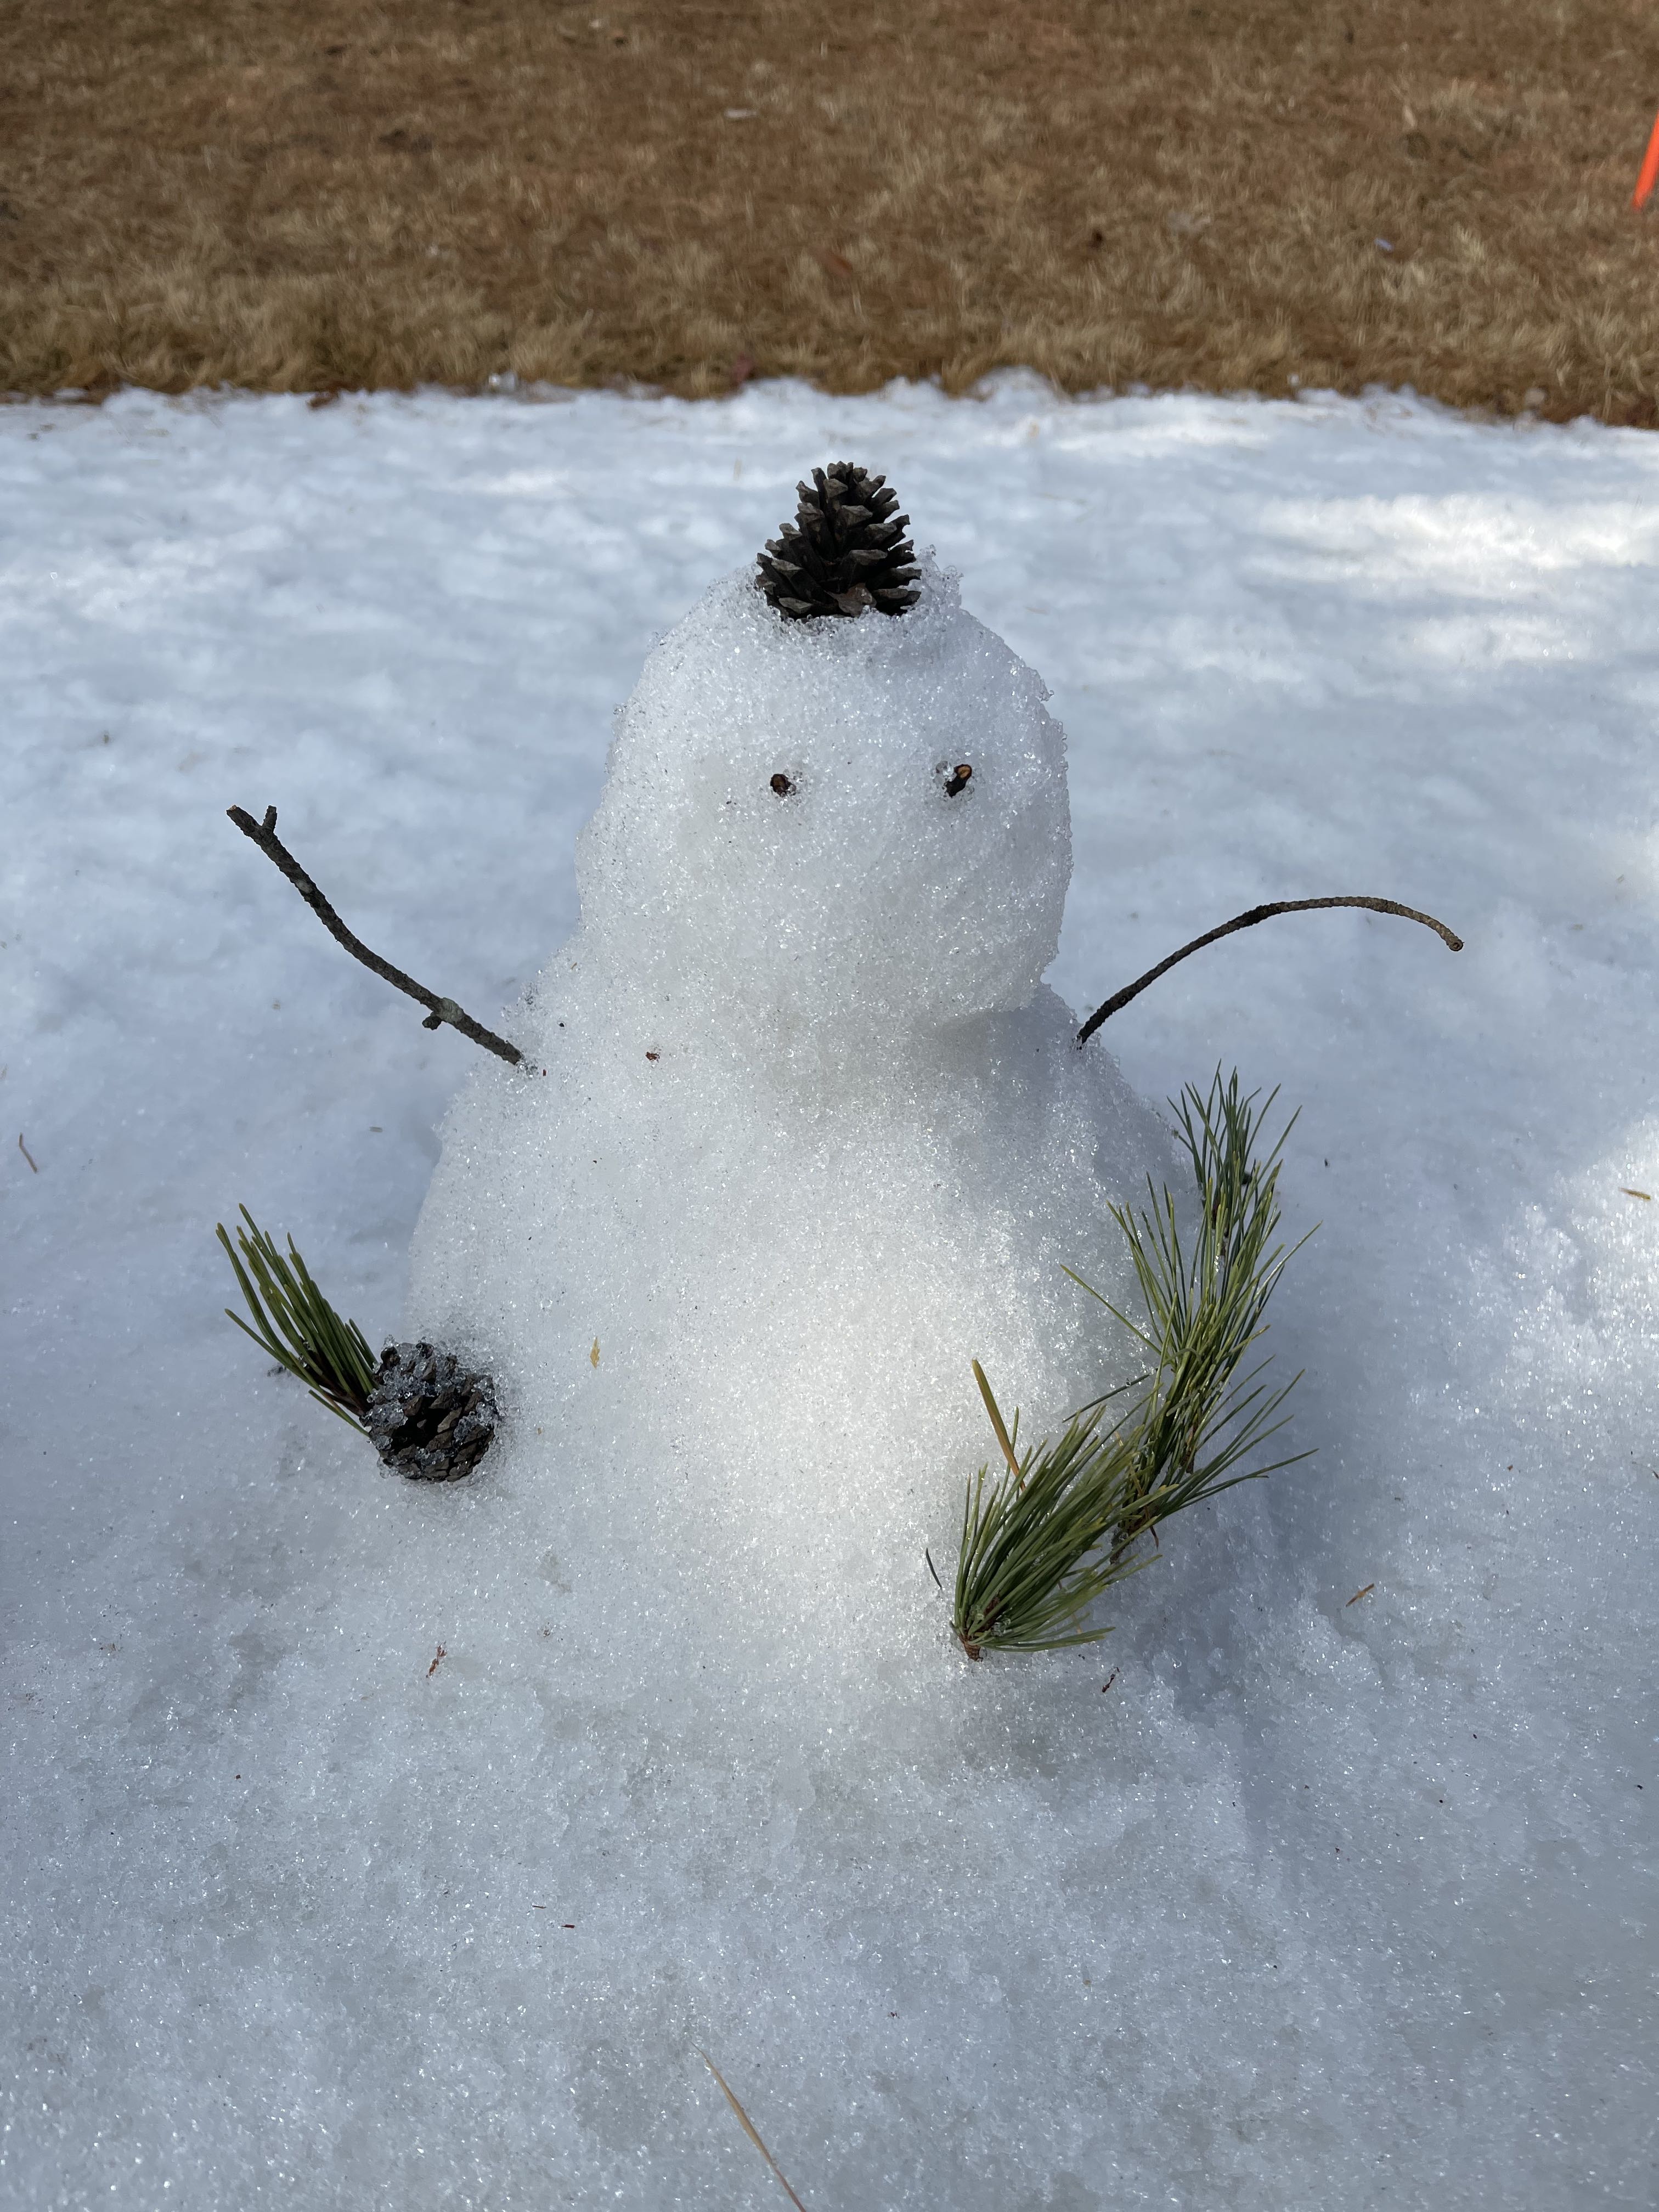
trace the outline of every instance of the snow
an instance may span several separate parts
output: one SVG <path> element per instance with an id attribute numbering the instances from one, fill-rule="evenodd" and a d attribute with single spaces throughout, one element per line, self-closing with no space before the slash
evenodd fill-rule
<path id="1" fill-rule="evenodd" d="M 714 406 L 624 398 L 156 400 L 0 410 L 0 659 L 6 707 L 4 1556 L 10 1893 L 0 2201 L 31 2206 L 761 2206 L 782 2198 L 703 2066 L 710 2055 L 811 2208 L 1638 2204 L 1654 2199 L 1656 1416 L 1656 749 L 1659 449 L 1639 434 L 1466 422 L 1411 401 L 1058 400 L 1015 378 L 974 403 L 906 388 L 855 401 L 767 386 Z M 1367 890 L 1438 913 L 1468 940 L 1456 957 L 1406 923 L 1346 914 L 1279 920 L 1187 963 L 1101 1032 L 1136 1092 L 1154 1101 L 1222 1062 L 1301 1107 L 1284 1185 L 1292 1231 L 1322 1223 L 1278 1294 L 1275 1338 L 1313 1460 L 1176 1523 L 1096 1652 L 968 1665 L 908 1536 L 929 1504 L 855 1518 L 826 1575 L 795 1582 L 743 1468 L 766 1423 L 798 1471 L 819 1427 L 758 1367 L 716 1377 L 738 1449 L 720 1466 L 627 1375 L 627 1316 L 594 1322 L 602 1355 L 557 1451 L 434 1493 L 397 1481 L 219 1317 L 233 1286 L 210 1229 L 245 1199 L 377 1340 L 398 1323 L 444 1109 L 491 1070 L 336 949 L 222 810 L 277 805 L 282 833 L 367 941 L 496 1026 L 577 921 L 574 841 L 599 798 L 611 725 L 653 642 L 778 527 L 805 468 L 844 454 L 887 471 L 970 610 L 1045 679 L 1068 740 L 1074 870 L 1050 987 L 1079 1014 L 1196 932 L 1262 898 Z M 805 1164 L 795 1242 L 740 1291 L 747 1197 L 703 1225 L 736 1333 L 763 1351 L 792 1257 L 833 1321 L 916 1259 L 830 1233 L 843 1184 Z M 909 1362 L 895 1352 L 872 1393 L 843 1374 L 846 1431 L 901 1449 Z M 831 1541 L 837 1490 L 871 1505 L 871 1468 L 836 1442 L 814 1528 Z M 866 1635 L 821 1633 L 835 1572 Z"/>

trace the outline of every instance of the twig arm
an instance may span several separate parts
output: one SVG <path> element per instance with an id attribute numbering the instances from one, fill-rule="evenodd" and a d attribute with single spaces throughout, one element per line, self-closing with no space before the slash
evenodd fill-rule
<path id="1" fill-rule="evenodd" d="M 1079 1030 L 1076 1041 L 1081 1048 L 1104 1021 L 1131 1001 L 1178 963 L 1218 939 L 1277 915 L 1324 908 L 1357 908 L 1410 920 L 1434 931 L 1454 953 L 1463 949 L 1463 942 L 1446 925 L 1429 915 L 1390 900 L 1364 896 L 1341 896 L 1273 902 L 1257 906 L 1189 942 L 1105 1001 Z"/>
<path id="2" fill-rule="evenodd" d="M 422 1026 L 434 1030 L 446 1023 L 477 1044 L 514 1066 L 523 1062 L 520 1052 L 506 1040 L 472 1019 L 454 1000 L 431 991 L 368 948 L 345 926 L 331 904 L 276 834 L 276 809 L 269 806 L 261 823 L 238 805 L 228 809 L 229 819 L 264 853 L 294 886 L 335 939 L 359 962 L 430 1011 Z"/>

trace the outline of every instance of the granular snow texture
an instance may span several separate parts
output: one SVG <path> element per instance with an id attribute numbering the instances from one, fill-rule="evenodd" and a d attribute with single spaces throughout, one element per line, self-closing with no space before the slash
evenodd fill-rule
<path id="1" fill-rule="evenodd" d="M 0 659 L 6 697 L 4 1574 L 9 1876 L 0 2198 L 9 2207 L 759 2207 L 781 2199 L 703 2065 L 714 2059 L 812 2212 L 1648 2205 L 1657 2190 L 1653 1937 L 1659 1110 L 1655 1105 L 1659 447 L 1635 434 L 1468 425 L 1411 403 L 1060 402 L 1014 379 L 981 403 L 752 388 L 731 402 L 155 400 L 0 411 Z M 968 1665 L 920 1556 L 904 1577 L 854 1519 L 837 1571 L 886 1577 L 908 1620 L 830 1663 L 807 1602 L 732 1612 L 664 1540 L 677 1441 L 659 1407 L 640 1422 L 606 1342 L 539 1487 L 508 1459 L 456 1486 L 404 1484 L 218 1317 L 234 1286 L 210 1232 L 244 1199 L 378 1342 L 397 1329 L 440 1119 L 479 1056 L 346 959 L 222 811 L 276 804 L 281 832 L 368 943 L 498 1026 L 577 919 L 574 844 L 600 792 L 610 721 L 655 638 L 775 531 L 805 468 L 846 453 L 887 472 L 974 612 L 1046 679 L 1069 742 L 1074 873 L 1051 986 L 1079 1014 L 1190 935 L 1263 898 L 1376 891 L 1442 914 L 1468 941 L 1456 958 L 1407 924 L 1346 914 L 1279 920 L 1187 963 L 1101 1033 L 1143 1097 L 1232 1065 L 1302 1109 L 1286 1168 L 1291 1231 L 1323 1222 L 1278 1296 L 1273 1340 L 1313 1460 L 1176 1523 L 1094 1651 Z M 834 1189 L 808 1177 L 801 1253 L 837 1255 L 847 1303 L 882 1294 L 882 1255 L 832 1239 Z M 799 1417 L 762 1375 L 728 1403 L 738 1459 Z M 740 1261 L 742 1211 L 707 1225 L 712 1275 Z M 680 1460 L 687 1497 L 715 1493 L 720 1470 Z"/>

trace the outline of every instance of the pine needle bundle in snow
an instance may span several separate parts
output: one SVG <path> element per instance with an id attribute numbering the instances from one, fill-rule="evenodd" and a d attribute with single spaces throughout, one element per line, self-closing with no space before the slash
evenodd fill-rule
<path id="1" fill-rule="evenodd" d="M 920 599 L 913 544 L 902 535 L 909 517 L 896 513 L 899 501 L 881 477 L 849 462 L 812 471 L 812 483 L 799 483 L 797 517 L 757 557 L 759 586 L 770 604 L 788 619 L 805 620 L 820 617 L 854 617 L 870 605 L 891 617 L 902 614 Z"/>
<path id="2" fill-rule="evenodd" d="M 977 1361 L 974 1370 L 1008 1470 L 988 1491 L 986 1468 L 968 1486 L 953 1603 L 953 1630 L 971 1659 L 988 1649 L 1038 1650 L 1100 1640 L 1110 1629 L 1087 1624 L 1087 1612 L 1109 1587 L 1152 1562 L 1137 1540 L 1177 1512 L 1309 1455 L 1237 1470 L 1286 1422 L 1281 1410 L 1298 1376 L 1273 1391 L 1261 1380 L 1266 1359 L 1241 1378 L 1238 1369 L 1264 1331 L 1265 1308 L 1291 1253 L 1273 1242 L 1280 1217 L 1276 1187 L 1288 1126 L 1264 1157 L 1255 1152 L 1261 1121 L 1277 1093 L 1255 1112 L 1254 1095 L 1241 1098 L 1237 1073 L 1224 1085 L 1218 1071 L 1206 1097 L 1189 1085 L 1176 1107 L 1179 1140 L 1192 1164 L 1200 1215 L 1196 1235 L 1183 1243 L 1173 1194 L 1151 1188 L 1152 1211 L 1111 1210 L 1127 1240 L 1146 1315 L 1141 1322 L 1101 1299 L 1152 1356 L 1139 1396 L 1115 1422 L 1106 1419 L 1112 1399 L 1097 1401 L 1073 1415 L 1059 1441 L 1018 1454 L 1018 1413 L 1011 1433 Z"/>
<path id="3" fill-rule="evenodd" d="M 1206 1098 L 1189 1085 L 1177 1103 L 1178 1140 L 1191 1164 L 1200 1203 L 1199 1224 L 1189 1247 L 1183 1245 L 1173 1195 L 1152 1191 L 1150 1212 L 1111 1208 L 1127 1239 L 1146 1315 L 1145 1327 L 1103 1298 L 1109 1311 L 1139 1339 L 1156 1363 L 1142 1419 L 1140 1488 L 1119 1523 L 1115 1543 L 1120 1549 L 1176 1511 L 1273 1468 L 1232 1475 L 1228 1471 L 1286 1424 L 1278 1417 L 1299 1376 L 1271 1392 L 1261 1380 L 1267 1361 L 1236 1380 L 1246 1354 L 1265 1331 L 1265 1310 L 1285 1267 L 1307 1238 L 1288 1250 L 1273 1243 L 1280 1217 L 1277 1188 L 1283 1152 L 1295 1115 L 1265 1156 L 1255 1153 L 1261 1123 L 1279 1096 L 1275 1090 L 1255 1112 L 1254 1095 L 1241 1098 L 1237 1070 L 1224 1086 L 1218 1071 Z"/>
<path id="4" fill-rule="evenodd" d="M 953 1628 L 969 1658 L 978 1659 L 986 1648 L 1033 1651 L 1097 1640 L 1109 1631 L 1079 1626 L 1083 1616 L 1106 1589 L 1149 1561 L 1131 1559 L 1110 1540 L 1121 1517 L 1133 1506 L 1139 1464 L 1139 1437 L 1132 1424 L 1105 1425 L 1105 1401 L 1073 1416 L 1059 1442 L 1018 1454 L 1018 1412 L 1011 1430 L 1005 1425 L 985 1374 L 976 1360 L 973 1368 L 1008 1468 L 986 1497 L 987 1468 L 968 1486 L 954 1596 Z"/>
<path id="5" fill-rule="evenodd" d="M 316 1285 L 290 1236 L 286 1259 L 244 1206 L 239 1208 L 246 1226 L 237 1229 L 238 1255 L 222 1223 L 216 1229 L 254 1320 L 252 1327 L 228 1308 L 226 1315 L 283 1368 L 307 1383 L 313 1397 L 362 1434 L 376 1370 L 374 1358 L 365 1336 L 355 1322 L 343 1320 Z"/>
<path id="6" fill-rule="evenodd" d="M 362 1329 L 339 1315 L 316 1285 L 290 1236 L 285 1257 L 243 1206 L 235 1249 L 222 1224 L 216 1229 L 253 1319 L 252 1327 L 228 1308 L 226 1316 L 285 1370 L 306 1382 L 314 1399 L 373 1441 L 384 1464 L 414 1480 L 453 1480 L 471 1473 L 493 1439 L 498 1414 L 492 1377 L 465 1369 L 454 1355 L 425 1343 L 385 1346 L 378 1366 Z"/>

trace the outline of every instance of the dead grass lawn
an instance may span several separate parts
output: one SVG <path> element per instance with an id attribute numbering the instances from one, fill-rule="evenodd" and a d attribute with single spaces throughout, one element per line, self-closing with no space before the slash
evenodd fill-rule
<path id="1" fill-rule="evenodd" d="M 219 384 L 283 389 L 477 383 L 501 371 L 571 383 L 635 379 L 699 395 L 753 374 L 798 374 L 842 391 L 927 375 L 959 390 L 998 365 L 1028 363 L 1066 387 L 1412 385 L 1453 403 L 1653 423 L 1659 395 L 1659 200 L 1641 217 L 1627 204 L 1659 88 L 1659 15 L 1638 0 L 607 0 L 604 9 L 504 0 L 0 0 L 0 391 Z"/>

